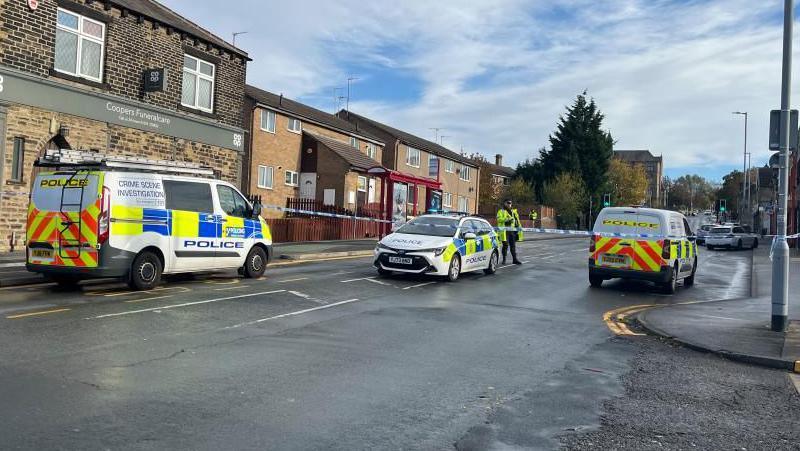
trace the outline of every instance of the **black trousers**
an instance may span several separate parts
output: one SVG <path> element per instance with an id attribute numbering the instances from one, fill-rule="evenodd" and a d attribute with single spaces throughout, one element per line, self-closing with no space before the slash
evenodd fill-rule
<path id="1" fill-rule="evenodd" d="M 517 232 L 507 231 L 506 234 L 506 240 L 502 244 L 502 255 L 503 261 L 505 261 L 509 248 L 512 256 L 512 261 L 518 261 L 516 250 L 516 243 L 518 239 L 518 236 Z"/>

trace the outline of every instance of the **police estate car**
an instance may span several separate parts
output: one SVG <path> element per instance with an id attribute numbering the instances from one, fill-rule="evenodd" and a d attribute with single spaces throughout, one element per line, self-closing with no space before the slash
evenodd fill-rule
<path id="1" fill-rule="evenodd" d="M 482 270 L 488 275 L 496 272 L 499 260 L 498 239 L 493 227 L 483 219 L 475 217 L 441 214 L 429 214 L 417 217 L 403 225 L 394 232 L 381 240 L 376 246 L 374 265 L 381 275 L 388 276 L 394 272 L 439 275 L 445 276 L 450 281 L 457 280 L 461 273 Z"/>

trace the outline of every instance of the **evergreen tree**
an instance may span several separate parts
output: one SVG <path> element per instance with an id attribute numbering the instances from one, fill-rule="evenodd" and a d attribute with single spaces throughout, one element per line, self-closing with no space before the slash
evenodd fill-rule
<path id="1" fill-rule="evenodd" d="M 565 173 L 574 173 L 580 176 L 589 193 L 595 193 L 606 183 L 606 176 L 613 153 L 613 140 L 610 133 L 601 129 L 604 116 L 599 110 L 594 100 L 587 101 L 585 92 L 577 96 L 572 106 L 568 108 L 565 116 L 561 116 L 555 133 L 549 137 L 551 148 L 543 152 L 539 157 L 542 167 L 542 175 L 546 181 L 550 181 L 560 174 Z"/>

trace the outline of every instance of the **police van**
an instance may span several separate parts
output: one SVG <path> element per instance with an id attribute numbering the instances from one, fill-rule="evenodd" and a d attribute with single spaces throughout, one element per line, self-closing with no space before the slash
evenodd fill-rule
<path id="1" fill-rule="evenodd" d="M 608 207 L 600 212 L 595 223 L 590 241 L 589 258 L 589 280 L 592 287 L 600 287 L 604 280 L 615 278 L 647 280 L 656 283 L 667 293 L 674 294 L 678 282 L 682 280 L 684 285 L 688 287 L 694 284 L 698 261 L 697 245 L 686 217 L 679 213 L 665 210 L 633 207 Z"/>
<path id="2" fill-rule="evenodd" d="M 374 265 L 380 275 L 389 276 L 394 272 L 403 273 L 441 275 L 452 281 L 457 280 L 462 273 L 481 270 L 488 274 L 494 274 L 497 270 L 499 258 L 497 235 L 490 223 L 481 218 L 454 214 L 427 214 L 415 218 L 399 227 L 396 231 L 381 239 L 375 249 Z"/>
<path id="3" fill-rule="evenodd" d="M 112 157 L 93 152 L 66 150 L 49 150 L 35 162 L 38 173 L 34 179 L 27 217 L 27 270 L 47 276 L 59 284 L 69 285 L 86 278 L 121 278 L 134 289 L 145 290 L 155 287 L 163 274 L 203 272 L 236 268 L 246 277 L 257 278 L 263 274 L 272 252 L 270 229 L 260 215 L 261 206 L 250 202 L 231 184 L 213 178 L 213 171 L 196 164 L 125 157 Z"/>

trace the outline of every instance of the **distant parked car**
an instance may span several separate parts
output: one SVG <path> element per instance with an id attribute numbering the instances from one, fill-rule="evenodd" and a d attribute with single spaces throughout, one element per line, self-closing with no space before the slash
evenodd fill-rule
<path id="1" fill-rule="evenodd" d="M 700 226 L 696 233 L 696 242 L 699 244 L 703 244 L 710 233 L 711 229 L 715 226 L 712 224 L 705 224 Z"/>
<path id="2" fill-rule="evenodd" d="M 721 247 L 741 249 L 746 248 L 752 249 L 757 248 L 759 243 L 756 235 L 749 232 L 749 230 L 741 226 L 718 226 L 711 229 L 709 234 L 706 238 L 706 247 L 710 250 Z"/>

